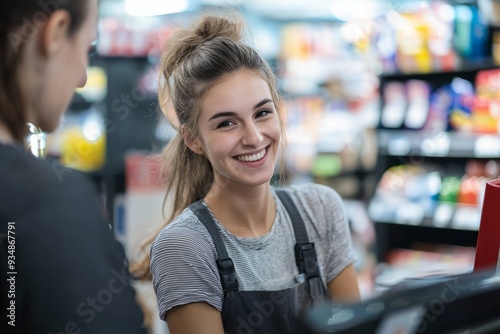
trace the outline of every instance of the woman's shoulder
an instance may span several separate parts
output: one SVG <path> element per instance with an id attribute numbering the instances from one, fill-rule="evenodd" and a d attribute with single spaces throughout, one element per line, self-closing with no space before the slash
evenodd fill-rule
<path id="1" fill-rule="evenodd" d="M 33 209 L 38 206 L 63 207 L 68 209 L 73 208 L 77 209 L 88 201 L 90 197 L 97 198 L 97 189 L 90 179 L 81 172 L 67 168 L 54 160 L 37 158 L 25 151 L 20 146 L 8 145 L 0 145 L 0 155 L 2 158 L 2 163 L 0 167 L 0 188 L 8 190 L 3 192 L 3 194 L 9 202 L 15 202 L 12 208 L 13 210 L 17 205 L 25 209 L 29 207 Z"/>
<path id="2" fill-rule="evenodd" d="M 334 224 L 341 223 L 345 220 L 345 207 L 342 199 L 336 190 L 326 185 L 311 183 L 287 186 L 289 187 L 283 188 L 290 196 L 299 211 L 305 215 L 313 225 L 317 225 L 322 226 L 320 222 L 327 221 L 332 221 Z"/>
<path id="3" fill-rule="evenodd" d="M 154 247 L 164 244 L 171 245 L 181 243 L 183 244 L 204 243 L 209 243 L 208 232 L 204 226 L 198 219 L 197 217 L 190 208 L 185 208 L 184 210 L 159 232 L 153 243 Z"/>
<path id="4" fill-rule="evenodd" d="M 1 174 L 8 177 L 2 178 L 2 182 L 9 183 L 23 184 L 28 183 L 34 187 L 45 189 L 53 189 L 64 188 L 70 186 L 74 186 L 75 183 L 91 184 L 90 180 L 81 172 L 66 167 L 57 161 L 49 158 L 43 159 L 35 157 L 18 145 L 0 145 L 0 156 L 2 157 Z"/>
<path id="5" fill-rule="evenodd" d="M 76 248 L 81 240 L 93 240 L 93 245 L 104 245 L 110 242 L 110 230 L 104 205 L 95 185 L 82 173 L 75 170 L 71 170 L 54 161 L 37 158 L 17 147 L 11 147 L 1 146 L 0 155 L 4 159 L 0 167 L 0 198 L 0 214 L 16 221 L 17 230 L 21 236 L 36 235 L 41 237 L 36 240 L 55 240 L 64 239 L 68 248 L 70 244 Z M 76 240 L 73 244 L 68 240 Z"/>
<path id="6" fill-rule="evenodd" d="M 341 202 L 341 198 L 336 190 L 328 186 L 316 183 L 312 183 L 296 184 L 292 185 L 282 188 L 277 188 L 287 192 L 293 198 L 299 201 L 303 201 L 308 202 L 313 201 L 318 202 L 322 202 L 326 201 L 331 202 Z"/>
<path id="7" fill-rule="evenodd" d="M 190 209 L 187 208 L 169 224 L 162 229 L 153 241 L 151 248 L 151 267 L 153 272 L 157 271 L 166 265 L 165 259 L 168 259 L 168 265 L 172 268 L 185 266 L 187 262 L 192 266 L 198 267 L 207 265 L 212 268 L 216 268 L 215 260 L 217 256 L 215 248 L 207 231 Z"/>

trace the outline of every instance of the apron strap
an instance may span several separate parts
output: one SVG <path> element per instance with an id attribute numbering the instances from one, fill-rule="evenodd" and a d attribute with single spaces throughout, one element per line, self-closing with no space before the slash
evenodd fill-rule
<path id="1" fill-rule="evenodd" d="M 314 243 L 309 242 L 309 240 L 303 220 L 296 206 L 287 192 L 283 190 L 275 190 L 289 215 L 293 226 L 296 240 L 295 251 L 296 262 L 300 273 L 306 275 L 307 280 L 310 280 L 314 278 L 320 278 L 319 269 Z"/>
<path id="2" fill-rule="evenodd" d="M 300 273 L 305 275 L 310 287 L 311 297 L 314 298 L 323 294 L 318 285 L 323 285 L 322 282 L 316 282 L 320 279 L 319 268 L 314 243 L 309 242 L 309 240 L 303 219 L 288 193 L 283 190 L 275 190 L 289 215 L 292 223 L 296 240 L 295 251 L 296 264 Z M 235 269 L 233 261 L 229 256 L 225 246 L 217 228 L 206 206 L 200 200 L 191 204 L 189 207 L 207 229 L 211 236 L 215 246 L 218 258 L 216 261 L 218 268 L 224 293 L 228 291 L 237 291 L 239 288 L 237 279 L 235 275 Z"/>
<path id="3" fill-rule="evenodd" d="M 238 291 L 238 282 L 235 273 L 234 263 L 228 254 L 225 246 L 217 228 L 206 206 L 200 200 L 191 204 L 189 207 L 204 225 L 210 234 L 214 243 L 217 253 L 218 258 L 216 261 L 221 279 L 221 282 L 224 293 L 230 291 Z"/>

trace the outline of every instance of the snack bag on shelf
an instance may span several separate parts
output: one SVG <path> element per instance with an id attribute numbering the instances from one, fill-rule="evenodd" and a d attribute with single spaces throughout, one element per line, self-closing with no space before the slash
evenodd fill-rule
<path id="1" fill-rule="evenodd" d="M 396 28 L 397 32 L 398 45 L 397 60 L 398 66 L 401 72 L 407 73 L 412 72 L 418 72 L 427 73 L 432 70 L 432 57 L 428 46 L 429 34 L 430 36 L 429 27 L 423 16 L 418 13 L 406 13 L 400 16 L 402 21 Z"/>
<path id="2" fill-rule="evenodd" d="M 467 132 L 473 131 L 472 109 L 473 110 L 476 98 L 474 88 L 471 82 L 461 78 L 457 77 L 451 81 L 450 87 L 453 97 L 453 101 L 449 117 L 449 128 L 453 130 Z"/>
<path id="3" fill-rule="evenodd" d="M 499 133 L 500 127 L 500 100 L 494 99 L 481 99 L 477 98 L 474 104 L 474 108 L 472 113 L 472 117 L 473 129 L 475 133 L 494 134 Z"/>
<path id="4" fill-rule="evenodd" d="M 439 88 L 434 92 L 430 95 L 429 110 L 427 120 L 424 126 L 423 130 L 433 133 L 444 131 L 448 130 L 448 123 L 449 115 L 453 105 L 454 96 L 452 91 L 449 85 L 446 85 Z"/>
<path id="5" fill-rule="evenodd" d="M 483 70 L 478 72 L 475 81 L 477 99 L 473 113 L 474 131 L 481 133 L 500 133 L 500 69 L 493 69 L 491 70 Z"/>
<path id="6" fill-rule="evenodd" d="M 381 119 L 381 127 L 386 128 L 398 129 L 402 127 L 406 116 L 407 108 L 408 103 L 405 91 L 405 87 L 403 83 L 397 82 L 388 82 L 383 89 L 384 101 L 384 105 L 382 110 Z"/>
<path id="7" fill-rule="evenodd" d="M 61 153 L 61 162 L 68 167 L 87 172 L 101 169 L 105 165 L 106 147 L 106 135 L 104 125 L 104 121 L 101 114 L 95 110 L 92 109 L 87 112 L 79 114 L 67 119 L 66 126 L 61 131 L 62 142 Z"/>
<path id="8" fill-rule="evenodd" d="M 430 84 L 422 80 L 417 80 L 413 79 L 408 81 L 406 85 L 408 101 L 408 108 L 404 123 L 406 128 L 417 130 L 423 128 L 427 121 L 429 116 L 431 87 Z"/>
<path id="9" fill-rule="evenodd" d="M 488 27 L 483 17 L 476 7 L 465 5 L 459 5 L 454 7 L 455 9 L 455 27 L 453 43 L 458 54 L 463 57 L 472 60 L 486 58 L 489 52 L 488 47 L 489 32 Z"/>

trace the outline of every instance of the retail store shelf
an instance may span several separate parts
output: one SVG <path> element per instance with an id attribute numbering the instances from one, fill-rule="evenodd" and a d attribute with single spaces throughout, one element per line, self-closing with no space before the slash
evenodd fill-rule
<path id="1" fill-rule="evenodd" d="M 380 75 L 381 80 L 386 81 L 402 81 L 411 79 L 432 80 L 435 78 L 444 76 L 449 77 L 465 77 L 474 76 L 477 72 L 481 70 L 498 68 L 498 65 L 494 63 L 491 58 L 484 58 L 486 59 L 466 60 L 464 59 L 460 60 L 456 67 L 450 70 L 435 70 L 427 72 L 414 72 L 404 73 L 400 72 L 396 73 L 384 73 Z"/>
<path id="2" fill-rule="evenodd" d="M 500 136 L 497 134 L 493 135 L 466 133 L 442 132 L 434 133 L 406 130 L 381 130 L 378 132 L 379 150 L 379 154 L 391 156 L 412 156 L 435 157 L 466 158 L 500 158 Z"/>
<path id="3" fill-rule="evenodd" d="M 377 238 L 376 256 L 379 262 L 386 262 L 390 253 L 396 249 L 419 250 L 431 247 L 437 247 L 437 248 L 449 246 L 475 248 L 477 243 L 478 231 L 467 230 L 451 228 L 438 228 L 421 225 L 407 225 L 395 223 L 375 223 L 374 227 L 376 232 Z"/>
<path id="4" fill-rule="evenodd" d="M 391 201 L 378 198 L 374 198 L 370 203 L 368 208 L 368 212 L 370 219 L 377 223 L 404 225 L 440 229 L 449 229 L 467 231 L 478 231 L 480 219 L 480 209 L 478 206 L 462 204 L 446 203 L 423 203 L 395 200 Z"/>

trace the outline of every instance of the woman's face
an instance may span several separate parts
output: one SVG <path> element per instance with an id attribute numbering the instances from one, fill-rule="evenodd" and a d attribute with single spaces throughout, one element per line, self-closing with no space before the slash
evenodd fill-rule
<path id="1" fill-rule="evenodd" d="M 58 52 L 52 55 L 47 59 L 41 80 L 42 82 L 41 87 L 36 94 L 37 98 L 33 101 L 34 119 L 34 123 L 45 131 L 49 132 L 54 130 L 58 126 L 61 116 L 68 106 L 74 93 L 76 88 L 85 86 L 87 78 L 86 71 L 88 63 L 88 53 L 90 45 L 96 38 L 97 14 L 98 9 L 97 0 L 89 0 L 87 3 L 87 11 L 86 16 L 82 24 L 75 33 L 67 36 L 64 41 Z"/>
<path id="2" fill-rule="evenodd" d="M 279 118 L 271 94 L 268 84 L 258 72 L 247 70 L 239 70 L 228 75 L 206 92 L 201 102 L 201 112 L 198 123 L 199 139 L 195 140 L 194 151 L 200 154 L 204 154 L 209 160 L 214 171 L 214 182 L 223 185 L 233 184 L 243 186 L 254 186 L 269 182 L 273 174 L 279 147 L 281 131 Z"/>

